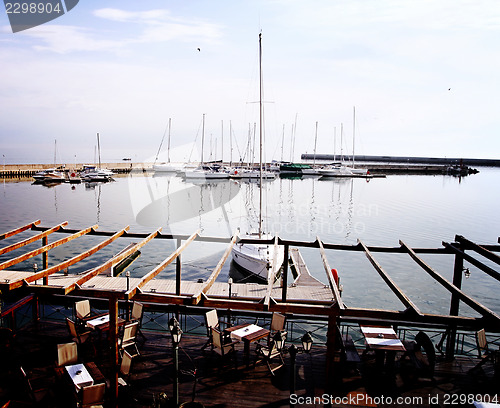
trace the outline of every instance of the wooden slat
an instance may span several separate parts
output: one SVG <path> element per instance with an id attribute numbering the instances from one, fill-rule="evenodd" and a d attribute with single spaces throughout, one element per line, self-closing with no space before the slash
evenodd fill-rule
<path id="1" fill-rule="evenodd" d="M 317 238 L 317 242 L 320 250 L 320 254 L 322 259 L 323 264 L 331 290 L 333 294 L 334 299 L 340 310 L 344 310 L 345 306 L 341 298 L 341 296 L 336 283 L 333 278 L 330 266 L 326 256 L 325 250 L 322 242 L 318 236 Z"/>
<path id="2" fill-rule="evenodd" d="M 367 257 L 379 274 L 383 279 L 389 287 L 402 303 L 408 308 L 414 311 L 417 315 L 422 315 L 419 309 L 409 298 L 397 285 L 387 273 L 383 269 L 380 264 L 376 261 L 369 250 L 366 246 L 362 241 L 358 239 L 358 242 L 364 250 Z"/>
<path id="3" fill-rule="evenodd" d="M 66 221 L 49 229 L 39 234 L 34 236 L 5 247 L 0 248 L 0 255 L 22 247 L 26 245 L 41 239 L 58 230 L 69 223 Z"/>
<path id="4" fill-rule="evenodd" d="M 193 304 L 197 304 L 200 302 L 202 293 L 206 295 L 219 275 L 222 268 L 230 254 L 236 241 L 238 238 L 237 232 L 235 232 L 231 241 L 227 247 L 223 255 L 212 273 L 201 290 L 197 293 L 193 295 Z"/>
<path id="5" fill-rule="evenodd" d="M 497 264 L 500 265 L 500 256 L 475 243 L 471 241 L 460 235 L 456 235 L 455 240 L 467 246 L 468 249 L 471 249 L 488 259 Z"/>
<path id="6" fill-rule="evenodd" d="M 484 315 L 500 320 L 500 316 L 495 313 L 463 292 L 463 291 L 454 285 L 435 271 L 420 258 L 416 254 L 413 250 L 402 241 L 400 240 L 401 245 L 408 253 L 412 259 L 437 281 L 444 287 L 449 291 L 455 294 L 465 303 L 480 314 Z"/>
<path id="7" fill-rule="evenodd" d="M 35 250 L 29 252 L 15 258 L 9 260 L 0 264 L 0 270 L 4 269 L 21 262 L 40 254 L 48 251 L 56 247 L 64 244 L 72 240 L 88 233 L 97 228 L 99 228 L 97 224 L 93 226 L 79 231 L 78 232 L 47 245 Z"/>
<path id="8" fill-rule="evenodd" d="M 500 282 L 500 273 L 491 268 L 480 261 L 471 256 L 467 254 L 455 245 L 450 243 L 444 242 L 443 240 L 442 245 L 449 249 L 450 249 L 457 254 L 460 254 L 465 260 L 478 268 Z"/>
<path id="9" fill-rule="evenodd" d="M 125 293 L 126 298 L 130 299 L 135 296 L 138 290 L 146 284 L 155 277 L 172 262 L 186 249 L 191 242 L 195 240 L 200 231 L 199 229 L 188 238 L 184 244 L 177 248 L 173 253 L 154 269 L 144 276 L 138 284 Z"/>
<path id="10" fill-rule="evenodd" d="M 266 294 L 263 300 L 263 305 L 264 303 L 265 307 L 269 307 L 271 300 L 271 295 L 275 280 L 277 271 L 278 269 L 276 264 L 277 260 L 278 240 L 278 239 L 277 235 L 274 239 L 274 243 L 273 264 L 273 269 L 268 270 L 268 282 L 266 292 Z"/>
<path id="11" fill-rule="evenodd" d="M 78 255 L 63 262 L 53 266 L 47 269 L 31 275 L 31 276 L 25 279 L 19 279 L 9 284 L 9 290 L 17 288 L 21 286 L 26 282 L 27 283 L 33 282 L 65 269 L 70 266 L 86 258 L 104 247 L 125 233 L 129 229 L 129 225 L 123 229 L 104 241 L 83 253 Z"/>
<path id="12" fill-rule="evenodd" d="M 76 286 L 80 286 L 94 277 L 100 273 L 106 270 L 111 267 L 114 263 L 119 262 L 137 251 L 147 243 L 153 239 L 161 230 L 161 228 L 159 228 L 143 240 L 112 258 L 107 261 L 98 267 L 95 268 L 85 274 L 74 283 L 65 288 L 66 294 L 73 290 Z"/>
<path id="13" fill-rule="evenodd" d="M 37 220 L 35 221 L 30 223 L 16 229 L 7 232 L 2 234 L 0 234 L 0 240 L 2 240 L 9 237 L 31 228 L 41 223 L 41 220 Z"/>

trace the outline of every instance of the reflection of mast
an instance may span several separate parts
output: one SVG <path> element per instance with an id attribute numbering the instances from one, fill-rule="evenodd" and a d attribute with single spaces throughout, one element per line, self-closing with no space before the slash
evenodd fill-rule
<path id="1" fill-rule="evenodd" d="M 259 90 L 259 121 L 260 155 L 260 165 L 259 170 L 260 174 L 259 197 L 259 239 L 262 234 L 262 166 L 263 168 L 262 159 L 262 152 L 263 126 L 263 103 L 262 94 L 263 90 L 262 71 L 262 52 L 261 39 L 262 35 L 259 32 L 259 73 L 260 77 Z"/>

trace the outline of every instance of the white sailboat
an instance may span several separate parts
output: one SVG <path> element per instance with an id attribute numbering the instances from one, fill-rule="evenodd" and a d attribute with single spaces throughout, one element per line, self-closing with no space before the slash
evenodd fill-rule
<path id="1" fill-rule="evenodd" d="M 245 272 L 257 278 L 268 282 L 277 278 L 279 270 L 284 261 L 284 250 L 283 246 L 268 244 L 248 244 L 236 243 L 232 250 L 233 260 L 237 266 Z M 262 54 L 261 35 L 259 32 L 259 65 L 260 77 L 259 94 L 260 92 L 259 105 L 260 109 L 259 114 L 260 119 L 259 123 L 260 127 L 259 131 L 260 135 L 260 164 L 259 171 L 260 175 L 259 194 L 259 228 L 257 232 L 243 235 L 239 238 L 248 238 L 271 239 L 272 235 L 263 233 L 262 222 L 262 191 L 263 169 L 263 104 L 262 93 L 263 89 L 262 74 Z"/>
<path id="2" fill-rule="evenodd" d="M 346 168 L 354 175 L 363 176 L 367 176 L 369 173 L 367 169 L 365 168 L 356 168 L 355 165 L 355 156 L 354 152 L 355 146 L 355 115 L 356 117 L 355 107 L 353 107 L 353 137 L 352 158 L 352 166 L 347 166 Z"/>
<path id="3" fill-rule="evenodd" d="M 100 142 L 99 132 L 97 134 L 98 159 L 98 166 L 92 165 L 84 165 L 83 169 L 80 173 L 81 179 L 87 182 L 104 182 L 111 181 L 114 174 L 112 171 L 101 167 Z"/>
<path id="4" fill-rule="evenodd" d="M 184 176 L 187 180 L 192 179 L 229 179 L 229 173 L 225 172 L 222 166 L 216 165 L 209 165 L 204 163 L 203 151 L 204 149 L 204 140 L 205 118 L 205 114 L 203 114 L 202 136 L 201 155 L 201 165 L 194 169 L 187 169 Z"/>
<path id="5" fill-rule="evenodd" d="M 171 162 L 170 157 L 170 152 L 171 130 L 171 118 L 169 118 L 168 127 L 168 131 L 167 154 L 167 162 L 156 163 L 165 137 L 165 132 L 163 136 L 156 156 L 155 161 L 153 164 L 153 171 L 160 173 L 176 173 L 184 169 L 184 163 L 175 163 Z"/>
<path id="6" fill-rule="evenodd" d="M 318 122 L 316 122 L 315 140 L 314 147 L 313 166 L 310 168 L 306 168 L 302 169 L 302 175 L 315 176 L 320 175 L 319 169 L 316 168 L 316 154 L 317 140 L 318 126 Z"/>
<path id="7" fill-rule="evenodd" d="M 35 183 L 61 183 L 66 181 L 65 173 L 56 168 L 57 140 L 55 140 L 54 149 L 54 167 L 52 168 L 46 169 L 36 173 L 33 177 L 35 179 Z"/>

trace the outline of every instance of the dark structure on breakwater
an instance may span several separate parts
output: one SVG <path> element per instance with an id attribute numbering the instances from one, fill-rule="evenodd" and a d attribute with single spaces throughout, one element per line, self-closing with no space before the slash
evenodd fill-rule
<path id="1" fill-rule="evenodd" d="M 354 158 L 356 162 L 374 162 L 397 163 L 447 165 L 454 166 L 454 165 L 475 166 L 500 167 L 500 159 L 485 159 L 463 158 L 446 158 L 424 157 L 394 156 L 359 155 L 355 155 Z M 315 158 L 316 160 L 331 161 L 340 157 L 339 155 L 335 156 L 331 154 L 301 154 L 301 160 L 312 160 Z M 350 159 L 353 156 L 349 156 Z"/>

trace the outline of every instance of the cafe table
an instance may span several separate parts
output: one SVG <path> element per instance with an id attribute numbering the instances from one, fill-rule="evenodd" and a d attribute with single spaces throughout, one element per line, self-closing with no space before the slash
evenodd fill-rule
<path id="1" fill-rule="evenodd" d="M 385 368 L 389 371 L 393 370 L 395 356 L 398 351 L 404 352 L 406 350 L 403 344 L 392 327 L 388 326 L 364 325 L 360 325 L 361 331 L 365 338 L 367 349 L 375 351 L 376 359 L 376 363 L 379 368 L 382 369 L 384 365 L 384 360 L 386 360 Z"/>
<path id="2" fill-rule="evenodd" d="M 73 383 L 75 387 L 76 391 L 79 391 L 83 387 L 89 386 L 94 384 L 94 380 L 87 369 L 84 364 L 80 364 L 69 365 L 65 366 L 65 369 Z"/>
<path id="3" fill-rule="evenodd" d="M 244 345 L 244 355 L 247 366 L 249 365 L 250 355 L 250 344 L 255 341 L 257 341 L 268 336 L 270 333 L 270 331 L 255 324 L 247 323 L 235 326 L 226 329 L 224 333 L 230 334 L 231 338 L 236 340 L 243 341 Z"/>

